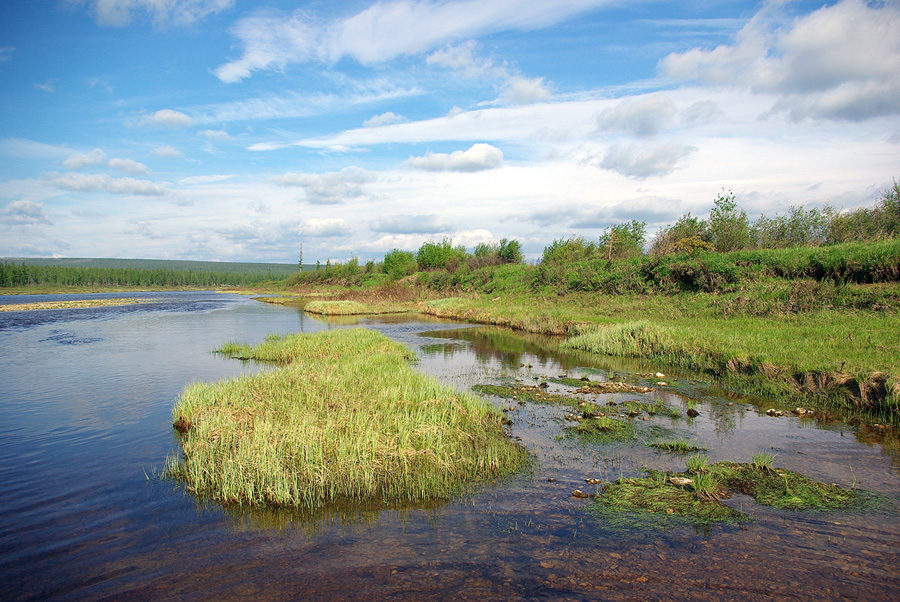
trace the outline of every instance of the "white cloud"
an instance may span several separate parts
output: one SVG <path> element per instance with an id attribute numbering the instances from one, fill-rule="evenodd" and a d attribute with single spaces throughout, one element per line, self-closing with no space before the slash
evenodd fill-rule
<path id="1" fill-rule="evenodd" d="M 426 215 L 405 215 L 382 216 L 376 219 L 370 226 L 372 231 L 396 234 L 424 234 L 450 231 L 452 225 L 448 219 L 434 214 Z"/>
<path id="2" fill-rule="evenodd" d="M 34 84 L 34 87 L 39 90 L 49 93 L 53 93 L 56 92 L 55 83 L 54 85 L 54 80 L 48 80 L 47 82 L 40 84 Z"/>
<path id="3" fill-rule="evenodd" d="M 502 166 L 503 154 L 501 150 L 491 145 L 483 143 L 479 143 L 464 151 L 455 151 L 449 154 L 441 153 L 428 153 L 422 157 L 412 157 L 405 162 L 407 166 L 428 171 L 448 171 L 471 172 L 495 169 Z"/>
<path id="4" fill-rule="evenodd" d="M 12 225 L 26 225 L 49 224 L 51 223 L 44 212 L 43 204 L 25 200 L 20 200 L 9 203 L 0 213 L 0 222 Z"/>
<path id="5" fill-rule="evenodd" d="M 228 140 L 232 139 L 230 135 L 225 131 L 223 130 L 212 130 L 208 129 L 199 131 L 198 134 L 207 138 L 218 140 Z"/>
<path id="6" fill-rule="evenodd" d="M 377 127 L 389 125 L 405 121 L 402 117 L 397 115 L 392 112 L 387 112 L 374 116 L 364 122 L 362 127 Z"/>
<path id="7" fill-rule="evenodd" d="M 207 184 L 214 183 L 230 179 L 235 177 L 234 175 L 226 174 L 216 175 L 195 176 L 183 178 L 177 181 L 178 183 L 184 185 Z"/>
<path id="8" fill-rule="evenodd" d="M 165 188 L 155 183 L 145 180 L 138 180 L 130 178 L 113 178 L 107 175 L 90 175 L 73 172 L 62 174 L 52 172 L 46 175 L 49 182 L 60 189 L 85 192 L 102 191 L 114 194 L 154 196 L 163 195 L 167 192 Z"/>
<path id="9" fill-rule="evenodd" d="M 187 26 L 212 14 L 219 13 L 232 7 L 235 0 L 68 0 L 68 4 L 79 6 L 87 4 L 98 24 L 105 26 L 120 27 L 128 25 L 134 21 L 148 18 L 156 28 L 166 28 L 172 26 Z"/>
<path id="10" fill-rule="evenodd" d="M 758 94 L 776 94 L 780 97 L 771 111 L 787 113 L 792 119 L 823 118 L 857 121 L 879 116 L 900 114 L 900 6 L 894 3 L 868 4 L 862 0 L 844 0 L 797 19 L 784 28 L 771 29 L 769 24 L 779 20 L 772 13 L 777 4 L 767 5 L 737 35 L 733 44 L 719 46 L 711 50 L 697 48 L 665 57 L 659 64 L 661 73 L 667 77 L 680 80 L 695 80 L 715 85 L 744 86 Z"/>
<path id="11" fill-rule="evenodd" d="M 161 109 L 150 115 L 146 115 L 139 120 L 138 124 L 142 126 L 187 127 L 194 123 L 194 119 L 182 112 L 169 109 Z"/>
<path id="12" fill-rule="evenodd" d="M 619 132 L 632 134 L 639 137 L 650 137 L 655 136 L 673 123 L 676 111 L 673 102 L 665 95 L 654 95 L 637 99 L 627 99 L 622 101 L 615 107 L 602 112 L 598 117 L 597 124 L 598 131 L 605 132 Z"/>
<path id="13" fill-rule="evenodd" d="M 683 111 L 681 112 L 680 117 L 681 121 L 686 124 L 700 124 L 715 121 L 725 117 L 725 113 L 715 101 L 707 100 L 701 100 L 693 103 Z"/>
<path id="14" fill-rule="evenodd" d="M 106 155 L 101 149 L 95 149 L 89 153 L 73 153 L 63 161 L 63 165 L 70 170 L 76 170 L 102 163 L 106 160 Z"/>
<path id="15" fill-rule="evenodd" d="M 194 107 L 192 111 L 198 122 L 219 123 L 235 121 L 262 120 L 303 117 L 332 113 L 344 108 L 417 96 L 423 93 L 420 88 L 398 86 L 394 83 L 382 78 L 376 78 L 371 80 L 355 81 L 340 93 L 290 93 L 281 95 Z"/>
<path id="16" fill-rule="evenodd" d="M 8 47 L 0 47 L 0 63 L 2 63 L 10 61 L 16 48 L 7 46 Z"/>
<path id="17" fill-rule="evenodd" d="M 639 179 L 643 179 L 653 176 L 663 176 L 672 172 L 698 149 L 694 147 L 676 143 L 666 143 L 653 146 L 645 146 L 637 144 L 616 144 L 610 147 L 600 163 L 600 167 L 611 170 L 626 176 Z"/>
<path id="18" fill-rule="evenodd" d="M 149 174 L 152 171 L 144 164 L 130 159 L 112 158 L 107 163 L 108 167 L 116 171 L 133 175 Z"/>
<path id="19" fill-rule="evenodd" d="M 545 101 L 552 98 L 552 93 L 545 83 L 543 77 L 531 79 L 520 77 L 511 77 L 508 82 L 502 95 L 503 99 L 512 104 L 527 104 Z"/>
<path id="20" fill-rule="evenodd" d="M 315 237 L 331 237 L 344 236 L 350 234 L 351 230 L 348 223 L 343 218 L 323 218 L 321 219 L 307 219 L 302 222 L 297 229 L 298 233 L 304 236 Z"/>
<path id="21" fill-rule="evenodd" d="M 496 67 L 491 60 L 482 58 L 476 57 L 477 44 L 473 39 L 461 44 L 440 49 L 430 54 L 426 59 L 427 65 L 434 65 L 452 69 L 461 73 L 464 77 L 471 79 L 494 75 L 503 70 Z M 505 72 L 499 74 L 505 76 Z"/>
<path id="22" fill-rule="evenodd" d="M 329 22 L 320 22 L 316 17 L 299 10 L 290 15 L 267 11 L 242 19 L 232 30 L 243 48 L 242 57 L 218 67 L 214 73 L 224 82 L 235 82 L 250 76 L 256 70 L 283 69 L 292 63 L 311 61 L 336 62 L 346 56 L 364 64 L 380 63 L 404 55 L 412 55 L 425 52 L 454 40 L 503 31 L 536 29 L 554 24 L 601 5 L 608 4 L 611 0 L 558 0 L 554 2 L 534 2 L 530 0 L 494 0 L 488 3 L 481 0 L 390 0 L 376 3 L 349 17 Z"/>
<path id="23" fill-rule="evenodd" d="M 360 168 L 350 166 L 339 172 L 332 172 L 320 174 L 290 172 L 271 178 L 272 183 L 285 187 L 298 187 L 303 189 L 305 193 L 305 199 L 311 204 L 336 204 L 366 196 L 364 185 L 372 182 L 377 178 L 374 174 Z"/>
<path id="24" fill-rule="evenodd" d="M 171 146 L 167 145 L 162 145 L 154 149 L 154 153 L 159 157 L 164 158 L 179 158 L 183 157 L 183 153 L 175 148 Z"/>

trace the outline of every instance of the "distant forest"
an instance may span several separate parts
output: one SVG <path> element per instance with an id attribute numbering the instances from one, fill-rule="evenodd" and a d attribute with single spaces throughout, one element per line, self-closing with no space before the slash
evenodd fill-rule
<path id="1" fill-rule="evenodd" d="M 247 286 L 271 280 L 280 280 L 298 271 L 297 264 L 236 263 L 162 260 L 63 258 L 65 259 L 28 258 L 0 260 L 0 287 L 49 286 L 118 286 L 185 287 Z"/>

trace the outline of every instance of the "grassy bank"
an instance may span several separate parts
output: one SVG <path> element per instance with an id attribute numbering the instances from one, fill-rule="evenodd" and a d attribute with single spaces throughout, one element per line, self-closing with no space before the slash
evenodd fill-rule
<path id="1" fill-rule="evenodd" d="M 340 500 L 426 500 L 459 494 L 475 484 L 517 470 L 526 459 L 526 452 L 509 440 L 502 428 L 501 415 L 476 396 L 458 393 L 413 370 L 409 350 L 376 332 L 353 329 L 308 335 L 272 336 L 259 346 L 231 345 L 222 350 L 230 355 L 277 362 L 281 368 L 247 377 L 211 384 L 199 383 L 186 388 L 173 411 L 174 424 L 181 434 L 183 458 L 168 461 L 166 472 L 198 494 L 228 503 L 314 507 Z"/>

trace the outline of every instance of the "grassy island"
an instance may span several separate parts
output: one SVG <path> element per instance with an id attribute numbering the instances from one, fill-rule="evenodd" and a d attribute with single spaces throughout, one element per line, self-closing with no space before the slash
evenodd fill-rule
<path id="1" fill-rule="evenodd" d="M 278 505 L 311 508 L 338 501 L 417 501 L 458 495 L 476 484 L 516 471 L 527 459 L 527 451 L 512 442 L 503 429 L 502 415 L 477 396 L 459 393 L 412 369 L 410 350 L 373 331 L 356 329 L 331 331 L 310 335 L 271 336 L 258 346 L 228 344 L 220 351 L 233 357 L 276 362 L 279 368 L 249 376 L 211 384 L 197 383 L 184 390 L 173 411 L 174 425 L 182 437 L 183 457 L 167 461 L 166 474 L 184 482 L 191 491 L 222 502 L 257 505 Z"/>

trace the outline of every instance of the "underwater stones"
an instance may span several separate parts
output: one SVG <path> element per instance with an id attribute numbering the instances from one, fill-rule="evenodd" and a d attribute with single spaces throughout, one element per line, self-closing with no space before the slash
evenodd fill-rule
<path id="1" fill-rule="evenodd" d="M 572 491 L 572 497 L 580 499 L 584 499 L 594 497 L 578 489 L 576 489 Z"/>

